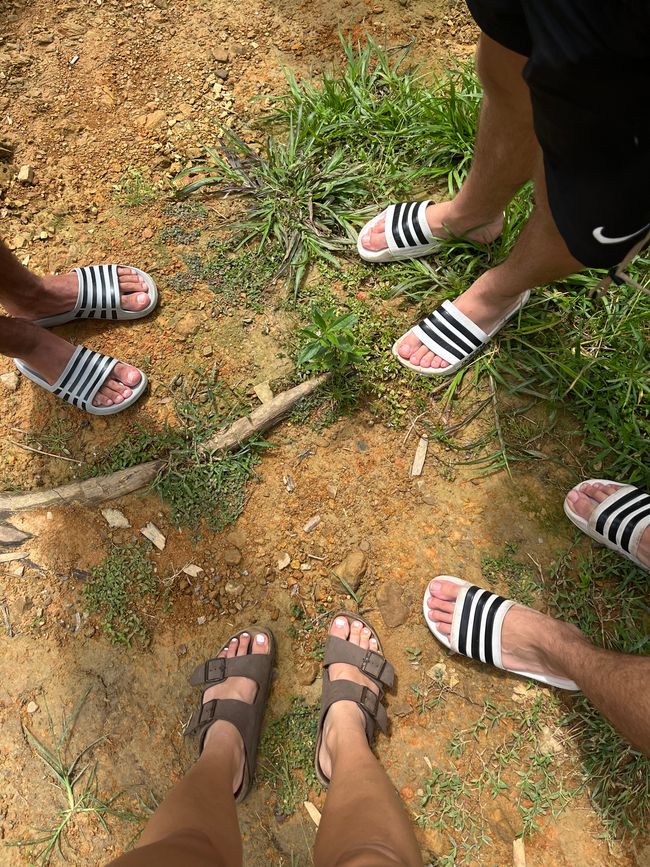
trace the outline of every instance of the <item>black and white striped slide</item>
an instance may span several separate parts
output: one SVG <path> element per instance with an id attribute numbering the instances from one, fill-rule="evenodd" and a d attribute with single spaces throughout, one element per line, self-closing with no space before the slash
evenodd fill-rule
<path id="1" fill-rule="evenodd" d="M 140 370 L 141 380 L 136 386 L 129 386 L 133 394 L 120 403 L 109 406 L 93 406 L 93 400 L 114 367 L 119 362 L 113 358 L 81 346 L 76 348 L 70 360 L 55 383 L 51 385 L 35 371 L 30 368 L 20 359 L 14 358 L 14 362 L 21 373 L 33 382 L 71 404 L 94 415 L 109 415 L 125 410 L 134 404 L 146 389 L 148 380 L 144 372 Z"/>
<path id="2" fill-rule="evenodd" d="M 102 264 L 75 268 L 74 272 L 78 279 L 78 296 L 74 307 L 65 313 L 34 321 L 43 328 L 62 325 L 77 319 L 132 320 L 147 316 L 158 304 L 158 294 L 156 284 L 152 277 L 145 272 L 132 266 L 127 266 Z M 120 267 L 127 267 L 136 272 L 144 279 L 151 302 L 143 309 L 136 311 L 125 310 L 120 303 L 120 294 L 118 272 Z"/>
<path id="3" fill-rule="evenodd" d="M 490 332 L 485 332 L 451 302 L 446 300 L 428 316 L 411 330 L 417 338 L 431 351 L 447 362 L 449 366 L 440 368 L 422 367 L 401 356 L 397 348 L 409 332 L 401 336 L 392 347 L 392 353 L 402 365 L 423 376 L 449 376 L 465 365 L 484 348 L 485 344 L 499 332 L 509 320 L 526 304 L 530 297 L 530 291 L 521 295 L 515 306 L 497 324 Z"/>
<path id="4" fill-rule="evenodd" d="M 430 597 L 428 584 L 425 592 L 423 602 L 423 611 L 425 620 L 430 631 L 443 645 L 452 651 L 494 666 L 503 670 L 562 689 L 575 691 L 580 690 L 576 683 L 568 679 L 552 675 L 536 674 L 504 668 L 502 660 L 502 632 L 504 620 L 508 612 L 516 603 L 453 576 L 441 575 L 437 579 L 457 584 L 461 587 L 456 600 L 452 620 L 450 636 L 443 635 L 429 616 L 428 601 Z"/>
<path id="5" fill-rule="evenodd" d="M 426 219 L 426 210 L 431 201 L 426 200 L 421 202 L 413 202 L 392 204 L 363 226 L 359 234 L 357 245 L 358 253 L 364 260 L 374 262 L 387 262 L 426 256 L 438 248 L 440 240 L 433 235 Z M 361 239 L 383 217 L 385 217 L 385 233 L 388 247 L 379 251 L 368 250 L 363 245 Z"/>
<path id="6" fill-rule="evenodd" d="M 587 520 L 573 511 L 569 502 L 565 498 L 564 511 L 568 518 L 582 531 L 596 541 L 624 556 L 646 571 L 650 571 L 649 567 L 638 558 L 637 554 L 641 537 L 650 525 L 650 494 L 632 485 L 604 479 L 589 479 L 574 487 L 572 491 L 579 493 L 583 484 L 621 485 L 616 491 L 596 506 Z"/>

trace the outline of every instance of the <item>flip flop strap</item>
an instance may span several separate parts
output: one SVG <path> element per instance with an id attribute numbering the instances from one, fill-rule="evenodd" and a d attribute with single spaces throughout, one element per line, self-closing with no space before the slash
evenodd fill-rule
<path id="1" fill-rule="evenodd" d="M 459 591 L 454 610 L 450 643 L 453 651 L 503 669 L 501 647 L 501 638 L 503 622 L 507 613 L 515 603 L 489 591 L 474 585 L 466 585 Z"/>
<path id="2" fill-rule="evenodd" d="M 650 524 L 650 494 L 632 485 L 624 485 L 595 508 L 590 516 L 589 523 L 590 529 L 604 540 L 618 546 L 630 555 L 635 557 L 641 537 Z"/>
<path id="3" fill-rule="evenodd" d="M 486 333 L 459 310 L 449 301 L 445 301 L 413 329 L 413 333 L 426 347 L 449 363 L 454 364 L 477 352 L 489 338 Z"/>
<path id="4" fill-rule="evenodd" d="M 405 250 L 419 248 L 431 244 L 434 240 L 426 218 L 426 210 L 431 200 L 419 202 L 409 202 L 390 205 L 386 210 L 385 223 L 385 233 L 389 251 L 393 253 Z"/>
<path id="5" fill-rule="evenodd" d="M 344 663 L 353 665 L 370 678 L 379 686 L 393 687 L 394 679 L 394 669 L 384 656 L 372 650 L 365 650 L 349 641 L 330 635 L 327 640 L 325 650 L 323 664 L 324 668 L 328 668 L 331 664 Z"/>
<path id="6" fill-rule="evenodd" d="M 83 347 L 78 347 L 60 377 L 51 389 L 53 393 L 69 403 L 82 409 L 86 410 L 92 405 L 92 401 L 113 368 L 118 362 L 113 358 Z"/>
<path id="7" fill-rule="evenodd" d="M 121 309 L 120 304 L 120 295 L 117 265 L 94 265 L 73 269 L 77 275 L 79 284 L 79 291 L 76 310 L 74 314 L 74 318 L 90 318 L 110 320 L 118 319 L 118 313 Z"/>

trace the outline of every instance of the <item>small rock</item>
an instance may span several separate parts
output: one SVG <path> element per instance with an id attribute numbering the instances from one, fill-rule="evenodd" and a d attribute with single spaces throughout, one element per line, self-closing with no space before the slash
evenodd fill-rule
<path id="1" fill-rule="evenodd" d="M 283 553 L 285 554 L 281 555 L 276 564 L 276 568 L 280 571 L 288 567 L 291 562 L 291 556 L 287 553 Z"/>
<path id="2" fill-rule="evenodd" d="M 563 747 L 561 742 L 554 734 L 549 727 L 545 725 L 541 729 L 538 744 L 540 751 L 548 755 L 556 755 L 562 752 Z"/>
<path id="3" fill-rule="evenodd" d="M 272 400 L 274 396 L 269 384 L 268 381 L 254 385 L 254 391 L 256 395 L 262 404 L 268 403 Z"/>
<path id="4" fill-rule="evenodd" d="M 224 559 L 227 565 L 235 566 L 239 564 L 242 559 L 242 555 L 239 549 L 234 547 L 230 547 L 225 550 L 224 555 Z"/>
<path id="5" fill-rule="evenodd" d="M 233 596 L 237 596 L 241 595 L 244 589 L 244 585 L 242 583 L 236 584 L 232 582 L 227 582 L 224 589 L 227 594 Z"/>
<path id="6" fill-rule="evenodd" d="M 314 660 L 308 660 L 298 669 L 297 674 L 298 682 L 300 685 L 307 686 L 311 685 L 315 680 L 319 671 L 319 664 Z"/>
<path id="7" fill-rule="evenodd" d="M 23 165 L 20 169 L 17 178 L 18 182 L 24 184 L 30 185 L 33 184 L 34 174 L 34 170 L 32 166 L 27 165 Z"/>
<path id="8" fill-rule="evenodd" d="M 205 571 L 199 566 L 192 564 L 188 564 L 183 567 L 181 571 L 185 574 L 193 578 L 196 578 Z"/>
<path id="9" fill-rule="evenodd" d="M 44 46 L 50 45 L 54 40 L 54 35 L 51 33 L 42 33 L 36 37 L 36 44 Z"/>
<path id="10" fill-rule="evenodd" d="M 30 701 L 27 705 L 26 707 L 27 713 L 32 714 L 36 713 L 39 709 L 39 708 L 38 704 L 34 701 Z"/>
<path id="11" fill-rule="evenodd" d="M 217 63 L 224 64 L 228 62 L 229 58 L 228 52 L 225 48 L 221 47 L 217 47 L 212 50 L 212 55 L 214 59 Z"/>
<path id="12" fill-rule="evenodd" d="M 25 568 L 23 565 L 19 565 L 12 570 L 11 571 L 12 576 L 20 578 L 24 576 Z"/>
<path id="13" fill-rule="evenodd" d="M 392 628 L 399 626 L 406 622 L 409 614 L 409 610 L 402 600 L 401 590 L 398 584 L 392 580 L 381 585 L 377 593 L 377 602 L 383 621 L 387 627 Z"/>
<path id="14" fill-rule="evenodd" d="M 280 615 L 280 610 L 276 607 L 274 607 L 270 609 L 269 615 L 270 619 L 274 622 L 278 620 Z"/>
<path id="15" fill-rule="evenodd" d="M 157 110 L 138 117 L 136 122 L 146 130 L 149 131 L 153 131 L 166 124 L 167 120 L 165 112 L 161 110 Z"/>
<path id="16" fill-rule="evenodd" d="M 246 537 L 244 533 L 241 529 L 235 529 L 226 534 L 226 539 L 230 545 L 237 548 L 241 550 L 246 546 Z"/>
<path id="17" fill-rule="evenodd" d="M 336 576 L 346 581 L 353 591 L 357 590 L 360 584 L 361 580 L 367 569 L 367 558 L 365 553 L 361 550 L 356 550 L 349 553 L 343 561 L 334 570 Z"/>
<path id="18" fill-rule="evenodd" d="M 181 644 L 176 648 L 176 652 L 179 657 L 185 656 L 187 654 L 188 650 L 187 645 L 183 644 Z"/>
<path id="19" fill-rule="evenodd" d="M 321 519 L 320 515 L 315 515 L 307 521 L 303 528 L 304 533 L 308 533 L 312 531 L 321 523 Z"/>
<path id="20" fill-rule="evenodd" d="M 229 70 L 221 68 L 215 68 L 214 73 L 218 78 L 224 81 L 228 79 L 229 75 Z"/>
<path id="21" fill-rule="evenodd" d="M 424 494 L 422 497 L 422 502 L 427 505 L 431 505 L 432 506 L 436 504 L 436 497 L 432 494 Z"/>
<path id="22" fill-rule="evenodd" d="M 109 508 L 99 510 L 111 528 L 129 528 L 131 527 L 130 523 L 124 514 L 120 510 Z"/>
<path id="23" fill-rule="evenodd" d="M 206 622 L 206 617 L 204 616 L 199 616 L 197 619 L 197 624 L 200 625 L 204 625 Z"/>
<path id="24" fill-rule="evenodd" d="M 9 391 L 14 392 L 17 390 L 19 383 L 19 378 L 17 372 L 11 372 L 0 375 L 0 384 Z"/>
<path id="25" fill-rule="evenodd" d="M 183 337 L 192 336 L 200 327 L 203 321 L 202 317 L 197 313 L 191 313 L 187 314 L 175 324 L 175 331 Z"/>
<path id="26" fill-rule="evenodd" d="M 145 227 L 142 231 L 141 235 L 141 239 L 143 240 L 147 240 L 151 239 L 154 235 L 154 231 L 153 228 L 149 227 Z"/>
<path id="27" fill-rule="evenodd" d="M 9 524 L 0 524 L 0 545 L 14 546 L 20 544 L 31 537 L 31 535 L 20 530 Z"/>
<path id="28" fill-rule="evenodd" d="M 166 538 L 154 524 L 149 521 L 144 527 L 140 529 L 141 534 L 150 541 L 151 541 L 158 550 L 164 550 L 166 542 Z"/>
<path id="29" fill-rule="evenodd" d="M 402 702 L 391 706 L 391 710 L 394 715 L 399 717 L 403 717 L 413 712 L 411 705 L 406 702 Z"/>

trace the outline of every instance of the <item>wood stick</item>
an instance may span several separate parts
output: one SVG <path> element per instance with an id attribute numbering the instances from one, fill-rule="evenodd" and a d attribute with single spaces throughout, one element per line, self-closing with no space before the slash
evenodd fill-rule
<path id="1" fill-rule="evenodd" d="M 51 508 L 74 503 L 93 505 L 131 493 L 151 484 L 165 465 L 165 460 L 155 460 L 102 476 L 53 488 L 22 493 L 0 492 L 0 518 L 5 518 L 14 512 L 40 508 Z M 212 455 L 220 451 L 230 451 L 238 447 L 247 439 L 272 427 L 287 415 L 297 402 L 310 395 L 328 379 L 328 373 L 308 380 L 274 397 L 271 401 L 258 407 L 247 416 L 242 417 L 201 445 L 200 453 Z"/>
<path id="2" fill-rule="evenodd" d="M 29 446 L 10 439 L 6 441 L 20 448 L 39 454 L 63 460 L 81 465 L 83 462 L 79 460 Z"/>

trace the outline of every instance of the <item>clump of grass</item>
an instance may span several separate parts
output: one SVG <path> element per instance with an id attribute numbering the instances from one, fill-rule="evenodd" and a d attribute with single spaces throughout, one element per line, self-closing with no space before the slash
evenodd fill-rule
<path id="1" fill-rule="evenodd" d="M 181 192 L 184 196 L 201 189 L 224 195 L 239 195 L 251 201 L 245 218 L 236 225 L 241 242 L 260 238 L 260 247 L 272 240 L 281 246 L 284 258 L 277 274 L 286 274 L 297 293 L 311 263 L 320 259 L 338 268 L 336 253 L 349 249 L 356 239 L 354 227 L 368 215 L 368 201 L 412 189 L 416 183 L 446 177 L 451 188 L 461 182 L 467 168 L 480 92 L 469 66 L 448 74 L 442 83 L 430 87 L 418 70 L 405 64 L 409 49 L 388 53 L 369 39 L 363 47 L 342 39 L 346 63 L 342 74 L 325 73 L 319 80 L 298 81 L 288 73 L 288 93 L 278 101 L 275 112 L 269 119 L 272 132 L 260 154 L 229 131 L 226 145 L 206 149 L 209 161 L 182 171 L 176 180 L 186 183 Z"/>
<path id="2" fill-rule="evenodd" d="M 276 815 L 287 816 L 294 812 L 297 805 L 305 800 L 312 786 L 317 785 L 313 757 L 315 749 L 319 709 L 317 705 L 309 706 L 303 698 L 294 696 L 291 701 L 290 709 L 267 725 L 261 739 L 257 777 L 271 786 L 277 797 Z"/>
<path id="3" fill-rule="evenodd" d="M 70 753 L 70 743 L 77 721 L 90 692 L 88 689 L 70 716 L 62 715 L 61 732 L 57 734 L 54 722 L 46 703 L 50 745 L 41 740 L 27 727 L 23 728 L 26 739 L 34 752 L 44 764 L 55 788 L 59 790 L 62 803 L 58 810 L 52 827 L 39 830 L 38 835 L 30 839 L 7 843 L 6 845 L 32 849 L 30 856 L 40 865 L 47 865 L 57 852 L 63 860 L 67 860 L 64 850 L 64 842 L 74 847 L 67 839 L 79 818 L 84 815 L 94 817 L 104 831 L 109 832 L 107 821 L 109 817 L 138 822 L 145 818 L 116 805 L 122 793 L 106 796 L 100 795 L 97 777 L 97 764 L 90 757 L 94 748 L 105 739 L 99 738 L 74 754 Z"/>
<path id="4" fill-rule="evenodd" d="M 119 202 L 127 207 L 133 207 L 151 203 L 157 199 L 160 194 L 160 188 L 154 184 L 150 178 L 146 176 L 143 169 L 135 167 L 130 167 L 123 176 L 119 184 L 114 187 L 115 194 Z"/>
<path id="5" fill-rule="evenodd" d="M 502 554 L 497 557 L 484 557 L 481 561 L 481 570 L 484 577 L 492 584 L 500 580 L 505 581 L 508 588 L 509 597 L 524 605 L 533 606 L 539 596 L 540 582 L 531 566 L 515 559 L 517 546 L 511 543 L 507 543 Z"/>
<path id="6" fill-rule="evenodd" d="M 150 636 L 150 628 L 145 618 L 147 611 L 157 599 L 159 588 L 158 579 L 142 546 L 132 543 L 125 545 L 113 545 L 102 563 L 92 569 L 87 582 L 84 586 L 84 595 L 89 611 L 99 613 L 102 618 L 102 627 L 113 643 L 130 647 L 135 638 L 146 644 Z"/>

